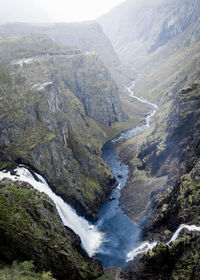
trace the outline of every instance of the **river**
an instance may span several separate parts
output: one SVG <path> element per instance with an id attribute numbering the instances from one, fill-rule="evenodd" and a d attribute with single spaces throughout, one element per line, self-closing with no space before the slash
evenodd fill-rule
<path id="1" fill-rule="evenodd" d="M 104 203 L 98 214 L 98 219 L 96 226 L 99 231 L 105 232 L 105 237 L 104 241 L 100 247 L 98 252 L 94 257 L 101 259 L 104 267 L 122 267 L 126 264 L 127 255 L 130 251 L 130 248 L 134 248 L 137 245 L 140 232 L 140 228 L 128 218 L 119 207 L 119 199 L 121 195 L 121 189 L 125 187 L 128 177 L 128 166 L 122 163 L 116 155 L 116 143 L 123 139 L 126 140 L 140 133 L 149 128 L 152 116 L 155 114 L 158 107 L 157 105 L 143 98 L 138 97 L 134 95 L 135 82 L 132 82 L 130 86 L 125 88 L 131 97 L 149 105 L 152 108 L 148 116 L 146 116 L 144 124 L 122 133 L 104 145 L 102 149 L 103 158 L 114 175 L 118 183 L 118 187 L 111 192 L 110 197 L 113 200 Z"/>
<path id="2" fill-rule="evenodd" d="M 79 217 L 75 210 L 52 191 L 45 180 L 42 176 L 33 172 L 32 173 L 23 165 L 17 167 L 12 173 L 9 171 L 0 171 L 0 181 L 4 178 L 9 178 L 15 181 L 24 181 L 32 185 L 36 189 L 47 194 L 53 200 L 55 204 L 63 224 L 69 227 L 80 236 L 83 247 L 89 256 L 93 256 L 101 260 L 104 267 L 123 267 L 127 260 L 127 256 L 131 249 L 137 247 L 138 239 L 141 230 L 123 213 L 119 206 L 119 199 L 121 195 L 121 189 L 125 187 L 128 177 L 128 166 L 123 164 L 118 158 L 116 154 L 116 143 L 122 139 L 127 139 L 147 129 L 150 125 L 151 118 L 155 113 L 158 106 L 142 98 L 135 96 L 133 92 L 134 86 L 134 81 L 130 86 L 126 88 L 132 98 L 134 98 L 151 106 L 152 109 L 149 115 L 147 116 L 143 125 L 122 133 L 104 145 L 102 149 L 103 158 L 113 173 L 118 183 L 118 187 L 111 192 L 110 196 L 111 200 L 103 204 L 98 214 L 98 221 L 93 225 L 87 221 L 84 217 Z"/>

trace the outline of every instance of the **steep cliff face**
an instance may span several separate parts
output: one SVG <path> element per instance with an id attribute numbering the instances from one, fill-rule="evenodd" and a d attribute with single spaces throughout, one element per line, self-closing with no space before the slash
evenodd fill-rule
<path id="1" fill-rule="evenodd" d="M 154 213 L 150 219 L 146 227 L 143 232 L 143 236 L 146 238 L 164 240 L 170 239 L 172 235 L 181 224 L 191 224 L 200 225 L 200 211 L 199 207 L 200 193 L 200 182 L 199 178 L 200 170 L 200 162 L 198 161 L 196 165 L 192 168 L 191 172 L 187 173 L 180 178 L 176 183 L 165 192 L 161 198 L 157 199 L 154 203 Z"/>
<path id="2" fill-rule="evenodd" d="M 195 0 L 189 1 L 187 0 L 175 2 L 171 0 L 165 1 L 161 0 L 153 1 L 146 1 L 131 0 L 123 2 L 120 6 L 115 8 L 105 15 L 98 19 L 103 28 L 104 31 L 110 39 L 117 53 L 122 59 L 134 63 L 135 67 L 142 65 L 141 69 L 145 67 L 145 62 L 143 57 L 158 50 L 160 53 L 160 60 L 163 55 L 165 56 L 185 46 L 189 46 L 194 41 L 198 40 L 199 28 L 199 17 L 200 15 L 199 2 Z"/>
<path id="3" fill-rule="evenodd" d="M 1 169 L 21 162 L 30 165 L 44 175 L 54 188 L 64 199 L 73 204 L 80 213 L 92 217 L 96 213 L 106 194 L 111 190 L 114 179 L 101 157 L 101 147 L 106 136 L 94 119 L 108 126 L 114 121 L 124 119 L 117 97 L 117 87 L 107 70 L 96 56 L 92 54 L 79 53 L 74 52 L 67 55 L 62 52 L 42 54 L 34 57 L 30 60 L 22 62 L 13 61 L 11 69 L 5 65 L 1 65 L 1 123 Z M 33 40 L 34 37 L 24 41 L 21 49 L 24 53 L 24 48 L 28 50 L 46 42 Z"/>
<path id="4" fill-rule="evenodd" d="M 126 119 L 125 114 L 123 114 L 119 103 L 119 98 L 118 96 L 119 90 L 117 86 L 113 80 L 110 74 L 103 64 L 97 56 L 93 54 L 86 54 L 70 58 L 63 60 L 62 56 L 57 60 L 60 65 L 62 64 L 66 69 L 65 73 L 62 68 L 62 74 L 66 87 L 70 89 L 80 100 L 83 103 L 86 114 L 91 117 L 95 120 L 100 122 L 108 126 L 117 121 L 122 121 Z M 70 69 L 70 72 L 67 70 Z"/>
<path id="5" fill-rule="evenodd" d="M 200 154 L 199 140 L 200 134 L 200 125 L 199 121 L 200 113 L 199 109 L 200 103 L 200 94 L 199 71 L 193 78 L 193 82 L 188 85 L 183 89 L 178 92 L 173 102 L 167 119 L 159 132 L 157 128 L 155 130 L 141 149 L 139 156 L 141 163 L 140 169 L 150 169 L 152 174 L 157 176 L 168 175 L 172 182 L 182 174 L 191 170 L 198 159 Z"/>
<path id="6" fill-rule="evenodd" d="M 63 226 L 54 204 L 52 200 L 48 198 L 45 194 L 34 190 L 29 184 L 20 182 L 13 182 L 8 179 L 4 179 L 0 184 L 0 210 L 1 214 L 0 219 L 0 260 L 10 263 L 14 260 L 27 261 L 33 261 L 39 271 L 51 271 L 53 275 L 57 279 L 96 279 L 103 274 L 102 269 L 98 262 L 87 257 L 80 246 L 80 238 L 69 229 Z M 28 274 L 30 278 L 23 279 L 34 279 L 32 274 Z M 17 277 L 17 272 L 15 271 L 13 276 Z"/>

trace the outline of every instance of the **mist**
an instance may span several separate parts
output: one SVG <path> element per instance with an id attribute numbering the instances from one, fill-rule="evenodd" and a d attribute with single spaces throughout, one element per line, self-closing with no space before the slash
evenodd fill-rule
<path id="1" fill-rule="evenodd" d="M 36 23 L 59 22 L 77 22 L 94 20 L 98 17 L 106 13 L 115 6 L 125 1 L 126 0 L 92 0 L 82 1 L 78 0 L 74 1 L 68 0 L 69 1 L 59 0 L 9 0 L 5 2 L 4 0 L 0 0 L 0 23 L 15 22 L 25 22 Z"/>
<path id="2" fill-rule="evenodd" d="M 11 0 L 3 1 L 5 0 L 0 0 L 0 8 L 1 6 L 0 13 L 0 22 L 6 22 L 4 23 L 11 22 L 29 22 L 34 23 L 39 22 L 43 23 L 44 22 L 52 22 L 53 20 L 46 12 L 36 6 L 33 1 L 29 0 Z"/>

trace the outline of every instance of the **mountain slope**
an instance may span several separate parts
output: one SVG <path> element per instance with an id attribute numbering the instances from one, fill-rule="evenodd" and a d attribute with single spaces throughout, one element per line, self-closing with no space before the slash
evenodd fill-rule
<path id="1" fill-rule="evenodd" d="M 9 263 L 15 260 L 28 261 L 33 261 L 36 266 L 38 271 L 51 271 L 56 279 L 95 279 L 102 274 L 102 270 L 98 262 L 93 260 L 86 256 L 81 247 L 79 237 L 68 228 L 63 226 L 53 201 L 43 193 L 34 190 L 28 183 L 20 182 L 14 182 L 8 179 L 4 179 L 0 184 L 0 208 L 1 212 L 0 223 L 0 260 Z M 27 278 L 22 279 L 32 279 L 31 275 Z M 16 271 L 13 277 L 17 277 Z"/>
<path id="2" fill-rule="evenodd" d="M 145 61 L 141 60 L 142 56 L 146 56 L 157 51 L 159 48 L 167 45 L 167 48 L 160 49 L 159 51 L 165 55 L 169 55 L 172 50 L 176 51 L 181 47 L 188 46 L 199 39 L 200 23 L 200 9 L 199 0 L 187 1 L 189 0 L 179 1 L 181 0 L 175 2 L 171 0 L 165 1 L 162 0 L 148 1 L 129 0 L 112 10 L 107 14 L 98 19 L 99 22 L 102 26 L 104 31 L 110 39 L 117 53 L 121 59 L 133 63 L 136 68 L 139 66 L 145 68 Z"/>
<path id="3" fill-rule="evenodd" d="M 153 240 L 168 241 L 182 223 L 199 225 L 199 161 L 200 157 L 199 148 L 200 131 L 199 126 L 200 75 L 199 71 L 200 59 L 200 1 L 165 1 L 161 0 L 153 1 L 134 1 L 127 1 L 99 19 L 105 32 L 113 43 L 117 53 L 122 60 L 130 62 L 139 73 L 138 77 L 135 81 L 134 95 L 144 97 L 157 103 L 159 107 L 156 114 L 153 118 L 151 126 L 147 131 L 125 142 L 118 150 L 119 154 L 130 169 L 130 177 L 126 188 L 122 190 L 121 204 L 123 209 L 133 221 L 138 221 L 142 227 L 146 225 L 140 241 Z M 140 255 L 123 269 L 120 275 L 120 279 L 199 279 L 199 232 L 184 230 L 176 241 L 167 245 L 163 243 L 157 245 L 154 249 Z"/>
<path id="4" fill-rule="evenodd" d="M 0 145 L 1 161 L 1 169 L 21 162 L 31 166 L 44 175 L 54 188 L 64 199 L 73 204 L 79 213 L 92 217 L 98 210 L 107 193 L 111 190 L 115 181 L 111 173 L 101 157 L 101 147 L 107 136 L 100 126 L 110 126 L 113 122 L 126 120 L 126 118 L 120 107 L 118 96 L 118 88 L 105 67 L 96 55 L 87 53 L 82 53 L 76 49 L 61 48 L 49 39 L 39 35 L 30 37 L 23 37 L 23 45 L 18 48 L 21 38 L 4 39 L 1 43 L 1 52 L 10 55 L 10 60 L 14 59 L 12 66 L 1 65 L 0 71 L 1 91 L 0 115 L 1 137 Z M 31 53 L 36 55 L 30 59 L 19 62 L 15 60 L 28 53 L 30 58 Z M 40 53 L 36 53 L 39 48 Z M 41 53 L 42 48 L 45 52 Z"/>
<path id="5" fill-rule="evenodd" d="M 126 78 L 126 72 L 131 71 L 125 67 L 124 71 L 120 61 L 115 52 L 109 40 L 103 32 L 101 26 L 96 22 L 92 22 L 74 23 L 62 23 L 40 24 L 20 23 L 0 24 L 0 36 L 26 36 L 32 34 L 45 34 L 49 37 L 56 42 L 66 46 L 76 47 L 86 52 L 93 52 L 99 55 L 99 56 L 103 62 L 116 77 L 116 81 L 122 79 L 122 80 Z"/>
<path id="6" fill-rule="evenodd" d="M 127 141 L 121 148 L 121 154 L 125 161 L 130 163 L 131 171 L 131 175 L 128 184 L 128 188 L 124 189 L 122 197 L 123 207 L 133 219 L 140 219 L 144 213 L 144 210 L 154 195 L 168 185 L 172 184 L 186 169 L 188 159 L 184 158 L 181 154 L 185 154 L 190 140 L 187 136 L 187 131 L 179 133 L 174 131 L 173 140 L 170 135 L 177 120 L 180 116 L 175 119 L 176 106 L 172 108 L 172 103 L 176 102 L 178 96 L 180 91 L 185 88 L 189 89 L 196 80 L 198 85 L 200 59 L 199 28 L 200 20 L 199 1 L 165 1 L 161 0 L 144 2 L 146 1 L 126 1 L 106 15 L 99 19 L 99 21 L 115 46 L 116 51 L 121 58 L 131 63 L 139 72 L 138 77 L 135 82 L 134 95 L 146 98 L 159 105 L 157 112 L 153 119 L 151 128 L 145 133 Z M 192 121 L 192 126 L 188 125 L 188 130 L 190 135 L 197 133 L 195 126 L 198 125 L 198 115 L 191 115 Z M 194 99 L 188 97 L 187 106 L 188 111 L 197 110 L 193 107 Z M 112 20 L 115 24 L 108 24 Z M 198 92 L 196 101 L 198 103 Z M 136 200 L 132 204 L 132 199 Z"/>

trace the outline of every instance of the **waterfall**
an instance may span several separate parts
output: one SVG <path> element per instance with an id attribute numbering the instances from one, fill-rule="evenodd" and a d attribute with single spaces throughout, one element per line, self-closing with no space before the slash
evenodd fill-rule
<path id="1" fill-rule="evenodd" d="M 138 256 L 139 254 L 143 254 L 148 252 L 147 251 L 154 248 L 157 244 L 157 242 L 150 243 L 147 241 L 145 242 L 144 242 L 135 249 L 134 250 L 129 252 L 127 255 L 127 262 L 132 260 Z"/>
<path id="2" fill-rule="evenodd" d="M 198 227 L 195 225 L 185 225 L 183 224 L 179 226 L 179 227 L 174 234 L 170 240 L 167 244 L 167 245 L 174 241 L 178 238 L 179 235 L 182 230 L 182 229 L 186 229 L 190 231 L 200 231 L 200 227 Z"/>
<path id="3" fill-rule="evenodd" d="M 63 201 L 63 199 L 55 194 L 49 187 L 47 183 L 43 177 L 35 172 L 36 177 L 40 180 L 37 181 L 30 172 L 30 171 L 23 166 L 19 165 L 14 171 L 15 175 L 11 175 L 11 173 L 4 171 L 0 171 L 0 181 L 4 178 L 9 178 L 14 181 L 21 181 L 29 183 L 35 189 L 46 194 L 53 200 L 55 204 L 61 219 L 64 225 L 70 228 L 77 234 L 80 236 L 82 246 L 86 251 L 90 257 L 96 253 L 102 242 L 104 235 L 103 233 L 98 231 L 95 226 L 94 226 L 82 217 L 78 216 L 76 212 L 70 205 Z"/>
<path id="4" fill-rule="evenodd" d="M 143 254 L 148 252 L 148 250 L 153 249 L 158 243 L 159 242 L 155 241 L 151 243 L 148 241 L 146 241 L 141 244 L 135 249 L 131 251 L 127 254 L 127 257 L 126 262 L 134 260 L 139 254 Z M 199 227 L 195 225 L 188 225 L 182 224 L 182 226 L 181 224 L 173 235 L 171 239 L 165 244 L 168 245 L 172 242 L 176 240 L 179 236 L 182 230 L 182 229 L 186 229 L 190 231 L 199 231 L 200 233 L 200 227 Z"/>

